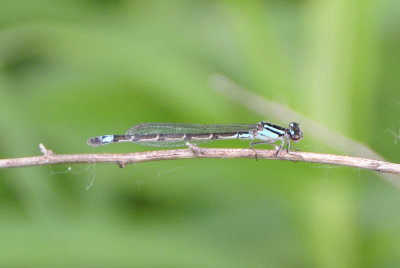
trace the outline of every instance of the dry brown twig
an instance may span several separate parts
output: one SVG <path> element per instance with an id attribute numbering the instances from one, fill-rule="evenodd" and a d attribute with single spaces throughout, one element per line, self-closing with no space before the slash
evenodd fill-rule
<path id="1" fill-rule="evenodd" d="M 227 149 L 219 148 L 200 148 L 194 145 L 189 145 L 189 149 L 164 150 L 140 152 L 124 154 L 55 154 L 50 150 L 46 149 L 44 145 L 40 143 L 39 147 L 43 155 L 38 156 L 4 159 L 0 159 L 0 168 L 9 168 L 63 164 L 82 164 L 101 163 L 116 164 L 123 168 L 129 164 L 153 161 L 183 159 L 206 158 L 243 158 L 258 159 L 281 160 L 301 162 L 307 162 L 334 165 L 353 167 L 361 169 L 367 169 L 380 172 L 400 175 L 400 164 L 378 160 L 340 155 L 305 152 L 290 152 L 289 154 L 283 151 L 279 153 L 278 157 L 274 157 L 275 151 L 273 150 L 231 148 Z"/>

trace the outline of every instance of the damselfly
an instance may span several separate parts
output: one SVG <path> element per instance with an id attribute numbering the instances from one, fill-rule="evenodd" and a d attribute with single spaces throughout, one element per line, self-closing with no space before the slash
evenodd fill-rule
<path id="1" fill-rule="evenodd" d="M 272 144 L 281 141 L 280 145 L 276 147 L 275 157 L 286 143 L 286 150 L 289 154 L 290 141 L 296 142 L 303 138 L 303 134 L 298 123 L 291 122 L 287 128 L 263 121 L 255 124 L 212 124 L 168 123 L 147 123 L 135 125 L 128 130 L 125 135 L 105 135 L 91 138 L 86 142 L 92 146 L 96 146 L 118 142 L 131 142 L 147 146 L 162 147 L 170 147 L 185 146 L 188 142 L 196 144 L 218 140 L 231 139 L 261 140 L 250 144 L 251 148 L 257 144 Z"/>

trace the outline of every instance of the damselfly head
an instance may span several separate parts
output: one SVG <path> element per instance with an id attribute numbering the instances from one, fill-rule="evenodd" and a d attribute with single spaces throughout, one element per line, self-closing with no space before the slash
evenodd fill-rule
<path id="1" fill-rule="evenodd" d="M 291 140 L 294 140 L 292 141 L 296 142 L 303 138 L 303 132 L 300 130 L 299 125 L 299 124 L 295 122 L 291 122 L 289 125 L 288 132 L 289 135 Z"/>

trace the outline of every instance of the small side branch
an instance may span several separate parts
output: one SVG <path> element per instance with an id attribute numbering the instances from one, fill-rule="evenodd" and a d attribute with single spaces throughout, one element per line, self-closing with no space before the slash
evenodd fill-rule
<path id="1" fill-rule="evenodd" d="M 123 154 L 56 154 L 40 145 L 43 156 L 38 156 L 7 159 L 0 159 L 0 168 L 10 168 L 34 166 L 64 164 L 80 164 L 101 163 L 116 164 L 122 168 L 129 164 L 136 163 L 153 161 L 183 159 L 204 158 L 238 158 L 263 159 L 318 163 L 323 164 L 345 166 L 378 171 L 383 173 L 387 173 L 400 175 L 400 164 L 392 163 L 384 161 L 371 159 L 347 156 L 305 152 L 292 152 L 289 154 L 281 151 L 276 158 L 274 150 L 249 149 L 235 149 L 231 148 L 227 149 L 217 148 L 201 148 L 201 153 L 197 153 L 191 148 L 187 149 L 167 150 L 152 151 Z"/>

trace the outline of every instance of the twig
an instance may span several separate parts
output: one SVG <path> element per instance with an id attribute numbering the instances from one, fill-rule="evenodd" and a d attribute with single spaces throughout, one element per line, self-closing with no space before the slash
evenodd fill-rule
<path id="1" fill-rule="evenodd" d="M 383 173 L 387 173 L 400 175 L 400 164 L 391 163 L 385 161 L 354 157 L 349 156 L 304 152 L 292 152 L 288 154 L 285 152 L 280 152 L 277 158 L 274 150 L 244 149 L 201 148 L 201 153 L 188 149 L 166 150 L 141 152 L 125 154 L 56 154 L 47 150 L 43 145 L 39 145 L 44 155 L 38 156 L 8 159 L 0 159 L 0 168 L 8 168 L 62 164 L 74 164 L 107 163 L 116 164 L 122 168 L 131 163 L 135 163 L 164 160 L 204 158 L 242 158 L 259 159 L 282 160 L 301 162 L 306 162 L 345 166 L 378 171 Z"/>

